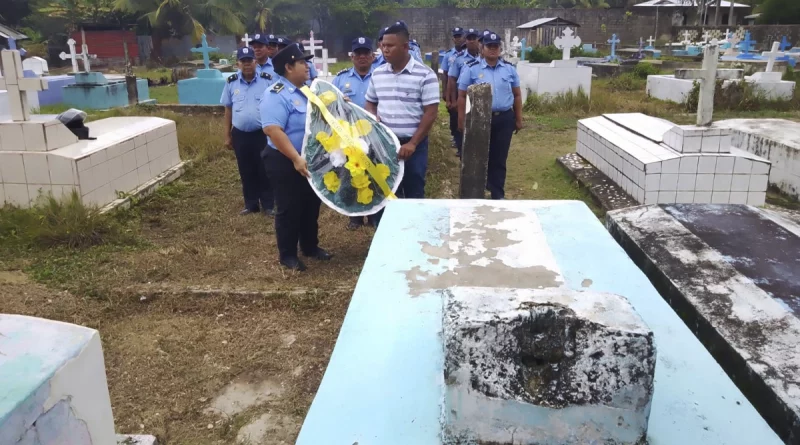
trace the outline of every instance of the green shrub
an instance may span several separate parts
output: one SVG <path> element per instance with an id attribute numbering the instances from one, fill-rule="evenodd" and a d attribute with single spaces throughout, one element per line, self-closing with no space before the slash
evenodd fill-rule
<path id="1" fill-rule="evenodd" d="M 112 214 L 101 214 L 97 208 L 84 206 L 77 192 L 73 192 L 70 197 L 60 201 L 49 195 L 40 197 L 35 206 L 29 209 L 23 209 L 8 205 L 0 209 L 0 244 L 7 246 L 17 245 L 26 248 L 42 248 L 61 247 L 78 248 L 109 243 L 130 243 L 134 238 L 125 231 L 123 226 Z"/>
<path id="2" fill-rule="evenodd" d="M 632 74 L 640 79 L 645 79 L 651 75 L 657 75 L 661 73 L 658 67 L 650 63 L 640 62 L 634 66 Z"/>
<path id="3" fill-rule="evenodd" d="M 611 78 L 608 83 L 609 87 L 612 91 L 643 91 L 645 88 L 645 80 L 634 72 L 629 72 Z"/>
<path id="4" fill-rule="evenodd" d="M 529 94 L 524 105 L 524 111 L 536 114 L 547 114 L 565 112 L 589 112 L 592 106 L 589 96 L 588 97 L 582 89 L 576 93 L 571 91 L 563 94 L 553 95 L 541 95 Z"/>
<path id="5" fill-rule="evenodd" d="M 715 88 L 714 105 L 714 110 L 756 111 L 767 109 L 781 111 L 800 110 L 800 95 L 796 89 L 793 99 L 788 100 L 777 100 L 767 99 L 763 93 L 755 89 L 754 85 L 748 82 L 734 82 L 723 88 L 723 80 L 717 80 Z M 687 111 L 696 112 L 698 106 L 700 86 L 699 82 L 695 81 L 692 89 L 689 93 L 685 106 Z"/>
<path id="6" fill-rule="evenodd" d="M 562 50 L 557 48 L 554 46 L 540 46 L 533 49 L 527 56 L 527 61 L 534 63 L 548 63 L 554 60 L 561 60 L 563 56 Z M 571 58 L 587 56 L 585 55 L 581 48 L 573 48 L 571 51 Z"/>
<path id="7" fill-rule="evenodd" d="M 787 81 L 792 81 L 800 83 L 800 71 L 795 71 L 791 66 L 787 66 L 786 70 L 783 76 L 782 75 L 782 80 Z"/>

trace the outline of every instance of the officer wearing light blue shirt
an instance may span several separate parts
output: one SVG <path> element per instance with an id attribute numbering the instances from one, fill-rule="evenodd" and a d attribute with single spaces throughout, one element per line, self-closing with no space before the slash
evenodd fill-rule
<path id="1" fill-rule="evenodd" d="M 421 48 L 418 43 L 415 39 L 413 39 L 409 42 L 410 52 L 415 59 L 421 63 L 424 63 L 424 60 L 423 60 Z"/>
<path id="2" fill-rule="evenodd" d="M 238 48 L 237 55 L 239 70 L 234 74 L 229 76 L 223 90 L 220 101 L 225 108 L 226 145 L 234 150 L 241 179 L 245 207 L 241 214 L 257 213 L 261 210 L 268 214 L 273 212 L 274 202 L 273 193 L 260 158 L 260 154 L 266 144 L 262 129 L 259 111 L 259 104 L 264 93 L 273 82 L 274 76 L 266 72 L 256 73 L 254 49 L 249 47 Z"/>
<path id="3" fill-rule="evenodd" d="M 277 207 L 275 225 L 280 264 L 290 269 L 300 271 L 307 267 L 298 259 L 298 242 L 303 255 L 320 260 L 329 260 L 333 256 L 318 246 L 318 220 L 321 201 L 312 188 L 307 179 L 309 175 L 307 162 L 301 155 L 305 131 L 306 115 L 310 106 L 306 97 L 300 89 L 308 79 L 308 66 L 306 62 L 312 57 L 304 55 L 297 44 L 291 43 L 272 58 L 278 78 L 275 84 L 264 92 L 259 108 L 263 130 L 268 137 L 267 146 L 262 153 L 267 174 L 274 188 Z"/>
<path id="4" fill-rule="evenodd" d="M 449 67 L 455 62 L 456 57 L 460 54 L 461 48 L 464 42 L 464 30 L 460 27 L 454 27 L 452 30 L 452 35 L 454 47 L 444 53 L 441 65 L 442 74 L 441 79 L 442 87 L 441 98 L 446 104 L 447 109 L 450 116 L 450 129 L 453 147 L 457 147 L 456 139 L 460 138 L 458 130 L 458 125 L 457 102 L 451 102 L 447 87 Z"/>
<path id="5" fill-rule="evenodd" d="M 450 105 L 458 103 L 458 93 L 457 82 L 465 64 L 479 58 L 480 56 L 480 46 L 479 39 L 481 32 L 474 28 L 465 29 L 466 49 L 461 52 L 450 65 L 447 72 L 448 80 L 446 86 Z M 457 155 L 460 156 L 463 141 L 461 135 L 456 135 L 456 141 Z"/>
<path id="6" fill-rule="evenodd" d="M 379 54 L 375 58 L 372 64 L 374 69 L 378 67 L 386 63 L 387 63 L 383 55 L 381 45 L 383 38 L 384 34 L 388 29 L 388 27 L 384 27 L 379 31 L 378 40 L 377 39 L 378 44 L 378 48 Z"/>
<path id="7" fill-rule="evenodd" d="M 365 97 L 372 75 L 373 67 L 372 63 L 374 58 L 371 39 L 361 36 L 353 40 L 351 44 L 351 58 L 353 63 L 353 67 L 339 71 L 333 81 L 333 85 L 337 87 L 352 103 L 364 108 L 366 101 Z M 354 231 L 364 225 L 364 217 L 350 217 L 347 228 Z M 369 215 L 367 219 L 369 225 L 375 225 L 376 220 L 374 215 Z"/>
<path id="8" fill-rule="evenodd" d="M 251 44 L 255 54 L 256 74 L 260 74 L 264 72 L 268 73 L 272 77 L 276 76 L 270 57 L 271 51 L 269 47 L 269 36 L 265 34 L 256 33 Z"/>
<path id="9" fill-rule="evenodd" d="M 306 84 L 310 86 L 312 81 L 318 77 L 318 73 L 312 58 L 306 62 L 308 66 L 309 70 L 309 79 Z M 301 51 L 305 53 L 305 49 L 303 43 L 297 43 Z M 312 54 L 310 55 L 313 57 L 316 55 Z"/>
<path id="10" fill-rule="evenodd" d="M 519 77 L 515 68 L 500 58 L 501 39 L 496 33 L 490 33 L 483 37 L 482 59 L 472 61 L 467 63 L 458 80 L 458 88 L 459 128 L 463 131 L 465 118 L 467 90 L 470 85 L 485 83 L 491 84 L 492 94 L 492 118 L 490 134 L 489 155 L 487 174 L 487 188 L 490 192 L 492 199 L 504 199 L 504 187 L 506 175 L 506 163 L 513 134 L 523 128 L 521 94 Z"/>

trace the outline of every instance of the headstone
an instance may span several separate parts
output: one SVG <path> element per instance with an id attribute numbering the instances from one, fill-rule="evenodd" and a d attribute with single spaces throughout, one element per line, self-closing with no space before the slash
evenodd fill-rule
<path id="1" fill-rule="evenodd" d="M 710 42 L 704 49 L 704 55 L 702 69 L 682 69 L 676 70 L 676 78 L 683 79 L 693 79 L 699 81 L 700 87 L 697 116 L 697 126 L 707 126 L 711 124 L 713 117 L 714 96 L 717 78 L 739 78 L 743 70 L 717 70 L 719 59 L 719 49 L 717 39 Z"/>
<path id="2" fill-rule="evenodd" d="M 707 44 L 709 41 L 709 40 L 711 37 L 708 31 L 707 30 L 703 30 L 702 39 L 703 37 L 703 44 Z"/>
<path id="3" fill-rule="evenodd" d="M 764 72 L 759 71 L 755 73 L 746 80 L 753 83 L 758 93 L 768 100 L 790 100 L 794 95 L 794 91 L 797 84 L 793 81 L 783 81 L 781 72 L 774 71 L 774 64 L 776 60 L 785 61 L 788 57 L 786 52 L 779 51 L 780 46 L 780 42 L 774 41 L 770 52 L 762 52 L 762 58 L 767 58 L 767 64 Z"/>
<path id="4" fill-rule="evenodd" d="M 314 40 L 314 33 L 312 29 L 309 33 L 309 39 L 301 41 L 310 54 L 316 57 L 316 49 L 322 49 L 322 47 L 317 45 L 325 42 L 322 40 Z"/>
<path id="5" fill-rule="evenodd" d="M 486 186 L 486 178 L 492 116 L 492 95 L 491 84 L 483 84 L 471 85 L 468 89 L 461 161 L 461 176 L 459 198 L 464 199 L 483 199 Z"/>
<path id="6" fill-rule="evenodd" d="M 616 48 L 618 43 L 620 43 L 620 40 L 618 39 L 616 34 L 612 34 L 612 38 L 607 41 L 611 46 L 611 52 L 610 57 L 612 60 L 617 58 L 616 53 Z"/>
<path id="7" fill-rule="evenodd" d="M 784 52 L 790 49 L 791 48 L 791 44 L 788 40 L 786 36 L 784 34 L 781 39 L 780 43 L 779 50 Z"/>
<path id="8" fill-rule="evenodd" d="M 255 39 L 250 38 L 248 34 L 246 32 L 244 36 L 241 40 L 244 44 L 245 47 L 249 47 L 250 46 L 250 42 L 251 42 Z"/>
<path id="9" fill-rule="evenodd" d="M 133 72 L 132 65 L 129 57 L 127 41 L 123 39 L 124 55 L 125 55 L 126 69 L 125 77 L 128 97 L 128 105 L 131 106 L 138 104 L 138 97 L 137 80 Z"/>
<path id="10" fill-rule="evenodd" d="M 209 54 L 212 52 L 218 52 L 220 48 L 214 47 L 209 47 L 207 41 L 206 35 L 204 33 L 201 38 L 201 48 L 191 48 L 190 52 L 198 53 L 202 53 L 203 57 L 203 63 L 206 70 L 210 70 L 210 63 Z"/>
<path id="11" fill-rule="evenodd" d="M 24 78 L 21 58 L 18 50 L 2 50 L 0 53 L 0 60 L 3 64 L 0 67 L 0 90 L 7 90 L 11 120 L 16 121 L 28 121 L 30 118 L 30 108 L 27 93 L 41 91 L 47 88 L 47 82 L 40 78 Z"/>
<path id="12" fill-rule="evenodd" d="M 744 40 L 741 41 L 740 46 L 740 54 L 736 57 L 739 59 L 753 59 L 757 57 L 749 52 L 753 50 L 756 41 L 751 40 L 750 31 L 746 31 Z"/>
<path id="13" fill-rule="evenodd" d="M 579 46 L 581 43 L 581 39 L 577 36 L 573 36 L 573 31 L 570 27 L 565 27 L 563 31 L 563 36 L 555 37 L 554 43 L 557 48 L 562 50 L 562 60 L 569 60 L 570 56 L 571 48 Z"/>
<path id="14" fill-rule="evenodd" d="M 527 60 L 526 56 L 526 52 L 532 51 L 532 47 L 527 46 L 526 39 L 527 38 L 522 38 L 520 41 L 520 46 L 521 58 L 522 62 Z"/>
<path id="15" fill-rule="evenodd" d="M 690 39 L 691 33 L 687 30 L 685 30 L 683 34 L 684 36 L 684 40 L 680 43 L 687 45 L 692 43 L 691 37 Z"/>
<path id="16" fill-rule="evenodd" d="M 47 75 L 49 72 L 49 68 L 48 64 L 46 60 L 40 57 L 35 56 L 25 58 L 22 62 L 23 70 L 29 70 L 33 72 L 39 76 Z"/>
<path id="17" fill-rule="evenodd" d="M 76 41 L 70 37 L 67 41 L 70 53 L 68 54 L 62 51 L 59 55 L 60 60 L 65 60 L 70 59 L 72 66 L 72 72 L 75 73 L 79 72 L 78 64 L 77 59 L 77 55 L 75 51 L 75 47 Z"/>
<path id="18" fill-rule="evenodd" d="M 780 43 L 775 41 L 772 46 L 771 51 L 767 52 L 762 52 L 762 57 L 767 57 L 768 59 L 767 65 L 765 69 L 766 72 L 772 72 L 774 68 L 774 64 L 777 58 L 785 55 L 786 53 L 782 51 L 779 51 Z"/>
<path id="19" fill-rule="evenodd" d="M 81 28 L 82 46 L 81 44 L 82 52 L 80 53 L 84 66 L 84 72 L 91 72 L 90 59 L 96 58 L 96 55 L 89 54 L 88 50 L 88 46 L 86 42 L 85 31 Z"/>

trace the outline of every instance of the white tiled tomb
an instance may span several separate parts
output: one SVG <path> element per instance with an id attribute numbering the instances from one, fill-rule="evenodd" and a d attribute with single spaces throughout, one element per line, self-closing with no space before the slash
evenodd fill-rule
<path id="1" fill-rule="evenodd" d="M 723 83 L 723 89 L 736 82 L 746 81 L 754 87 L 755 92 L 770 100 L 791 100 L 794 93 L 795 83 L 781 80 L 781 72 L 758 72 L 751 76 L 743 76 L 742 70 L 718 70 L 727 73 L 721 79 Z M 651 97 L 662 100 L 678 103 L 685 103 L 694 86 L 695 80 L 690 78 L 682 78 L 681 70 L 676 70 L 676 75 L 651 75 L 647 77 L 646 94 Z M 739 75 L 733 71 L 740 71 Z"/>
<path id="2" fill-rule="evenodd" d="M 0 121 L 0 204 L 11 204 L 27 208 L 42 195 L 51 194 L 59 200 L 76 190 L 85 204 L 103 206 L 118 198 L 118 192 L 125 193 L 130 192 L 151 181 L 180 164 L 176 127 L 174 121 L 153 117 L 114 117 L 87 123 L 89 134 L 95 140 L 80 140 L 68 129 L 51 115 L 32 115 L 30 121 Z"/>
<path id="3" fill-rule="evenodd" d="M 580 120 L 578 125 L 577 152 L 622 188 L 640 204 L 673 203 L 722 203 L 764 205 L 771 164 L 765 159 L 731 146 L 731 133 L 729 129 L 688 126 L 679 126 L 667 121 L 637 113 L 627 114 L 611 114 Z"/>

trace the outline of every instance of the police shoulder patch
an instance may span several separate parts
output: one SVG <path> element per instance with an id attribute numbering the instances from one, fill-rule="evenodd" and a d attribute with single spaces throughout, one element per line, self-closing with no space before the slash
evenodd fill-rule
<path id="1" fill-rule="evenodd" d="M 284 89 L 284 85 L 282 82 L 278 82 L 272 87 L 271 91 L 274 93 L 278 93 Z"/>
<path id="2" fill-rule="evenodd" d="M 235 73 L 230 76 L 229 76 L 227 80 L 229 83 L 234 81 L 238 79 L 239 77 L 237 73 Z"/>
<path id="3" fill-rule="evenodd" d="M 265 72 L 262 72 L 260 75 L 260 77 L 271 81 L 272 77 L 269 73 Z"/>
<path id="4" fill-rule="evenodd" d="M 338 76 L 346 73 L 349 72 L 349 68 L 346 68 L 342 70 L 337 73 L 336 76 Z"/>

